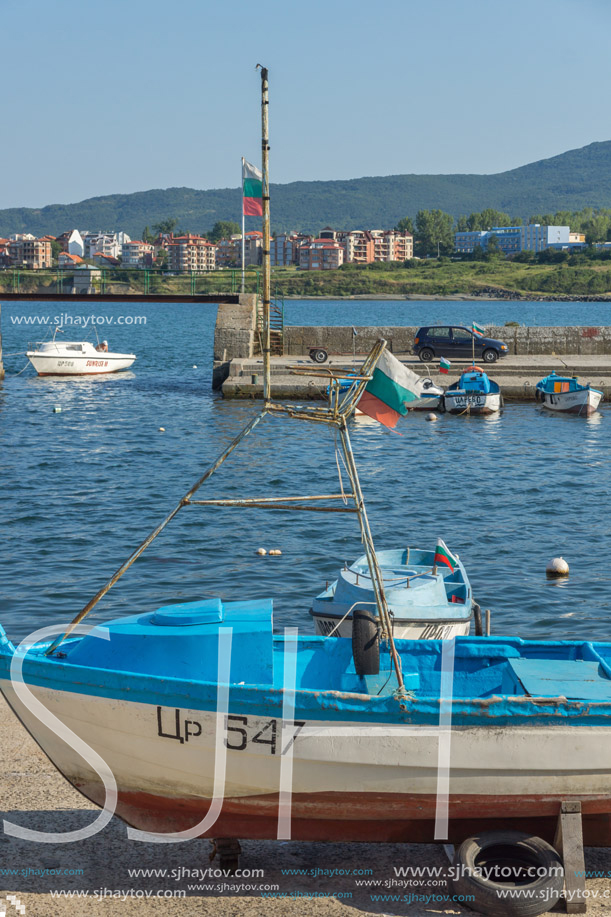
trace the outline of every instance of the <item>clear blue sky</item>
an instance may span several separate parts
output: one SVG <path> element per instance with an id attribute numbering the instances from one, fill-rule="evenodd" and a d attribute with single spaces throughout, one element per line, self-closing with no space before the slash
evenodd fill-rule
<path id="1" fill-rule="evenodd" d="M 216 188 L 238 185 L 240 156 L 260 162 L 259 78 L 254 65 L 260 61 L 270 69 L 271 179 L 278 182 L 410 173 L 498 172 L 611 137 L 607 111 L 611 88 L 609 61 L 611 5 L 607 0 L 265 0 L 258 2 L 207 0 L 80 0 L 0 0 L 2 47 L 2 141 L 0 145 L 0 208 L 74 202 L 91 196 L 177 186 Z"/>

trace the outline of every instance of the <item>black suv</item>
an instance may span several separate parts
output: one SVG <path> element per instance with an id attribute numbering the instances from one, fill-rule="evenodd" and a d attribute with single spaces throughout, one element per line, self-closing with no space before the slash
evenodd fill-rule
<path id="1" fill-rule="evenodd" d="M 471 330 L 462 326 L 428 326 L 419 329 L 414 340 L 413 353 L 419 357 L 421 361 L 428 362 L 439 356 L 451 358 L 473 358 L 473 353 L 487 363 L 493 363 L 501 356 L 505 356 L 508 352 L 508 347 L 504 342 L 477 335 Z"/>

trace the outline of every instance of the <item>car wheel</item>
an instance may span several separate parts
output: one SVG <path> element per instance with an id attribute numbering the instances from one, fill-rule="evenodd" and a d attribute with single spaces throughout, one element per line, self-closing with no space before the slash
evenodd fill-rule
<path id="1" fill-rule="evenodd" d="M 313 361 L 320 364 L 325 362 L 328 357 L 327 351 L 321 348 L 310 350 L 310 356 Z"/>
<path id="2" fill-rule="evenodd" d="M 483 351 L 483 360 L 487 363 L 493 363 L 497 361 L 498 357 L 498 352 L 491 348 L 489 348 Z"/>
<path id="3" fill-rule="evenodd" d="M 423 348 L 419 354 L 419 359 L 423 362 L 430 362 L 434 357 L 434 352 L 429 348 Z"/>

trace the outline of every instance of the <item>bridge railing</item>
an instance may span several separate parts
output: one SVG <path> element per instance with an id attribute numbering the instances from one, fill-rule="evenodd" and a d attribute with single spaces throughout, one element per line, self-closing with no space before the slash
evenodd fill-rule
<path id="1" fill-rule="evenodd" d="M 241 271 L 228 269 L 206 272 L 177 273 L 157 270 L 119 269 L 68 270 L 62 269 L 42 270 L 9 269 L 0 271 L 0 298 L 3 293 L 18 294 L 49 293 L 70 295 L 76 293 L 131 295 L 160 295 L 237 294 L 242 292 L 242 282 Z M 245 272 L 244 293 L 260 293 L 260 271 L 250 269 Z"/>

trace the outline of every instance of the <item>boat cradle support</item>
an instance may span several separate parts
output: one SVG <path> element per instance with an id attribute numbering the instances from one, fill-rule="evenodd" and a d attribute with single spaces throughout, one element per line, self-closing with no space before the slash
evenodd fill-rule
<path id="1" fill-rule="evenodd" d="M 567 913 L 585 913 L 587 909 L 587 903 L 585 881 L 585 867 L 583 843 L 582 816 L 581 803 L 577 801 L 566 801 L 562 801 L 553 845 L 563 860 Z"/>

